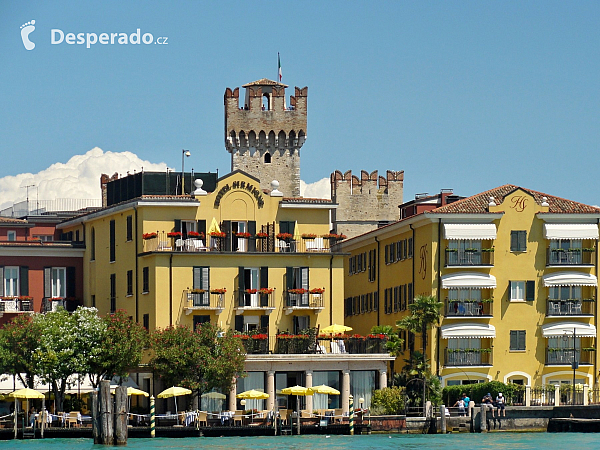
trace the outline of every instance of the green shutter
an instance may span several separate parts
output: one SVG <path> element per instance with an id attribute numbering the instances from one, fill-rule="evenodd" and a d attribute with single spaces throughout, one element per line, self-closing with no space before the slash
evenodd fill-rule
<path id="1" fill-rule="evenodd" d="M 235 318 L 235 330 L 239 332 L 243 332 L 244 326 L 244 319 L 243 315 L 236 315 Z"/>
<path id="2" fill-rule="evenodd" d="M 221 231 L 225 233 L 226 235 L 224 239 L 224 242 L 225 246 L 224 251 L 231 251 L 232 247 L 232 240 L 231 225 L 231 221 L 223 221 L 221 225 Z"/>
<path id="3" fill-rule="evenodd" d="M 76 268 L 72 266 L 66 268 L 66 296 L 73 298 L 76 296 Z"/>
<path id="4" fill-rule="evenodd" d="M 511 251 L 517 251 L 518 247 L 518 232 L 516 231 L 511 231 L 511 235 L 510 248 Z"/>
<path id="5" fill-rule="evenodd" d="M 206 220 L 198 220 L 197 223 L 197 232 L 206 235 Z"/>
<path id="6" fill-rule="evenodd" d="M 175 219 L 174 222 L 174 227 L 173 231 L 176 232 L 182 232 L 182 224 L 180 219 Z"/>
<path id="7" fill-rule="evenodd" d="M 201 289 L 202 287 L 202 272 L 201 267 L 193 267 L 193 289 Z"/>
<path id="8" fill-rule="evenodd" d="M 28 296 L 29 294 L 28 269 L 29 270 L 27 266 L 21 266 L 19 269 L 19 283 L 20 295 L 24 296 Z M 1 281 L 4 282 L 4 280 Z"/>
<path id="9" fill-rule="evenodd" d="M 526 348 L 526 330 L 522 330 L 518 332 L 518 349 L 521 350 L 525 350 Z"/>
<path id="10" fill-rule="evenodd" d="M 238 289 L 240 293 L 241 296 L 244 291 L 245 291 L 245 281 L 244 274 L 245 270 L 243 266 L 239 266 L 238 269 Z"/>
<path id="11" fill-rule="evenodd" d="M 0 296 L 3 296 L 4 294 L 4 266 L 0 266 Z"/>
<path id="12" fill-rule="evenodd" d="M 51 267 L 45 267 L 44 270 L 44 297 L 47 298 L 51 298 L 52 296 L 52 284 Z"/>
<path id="13" fill-rule="evenodd" d="M 264 315 L 260 316 L 260 327 L 266 331 L 268 332 L 269 324 L 269 316 L 267 315 Z"/>
<path id="14" fill-rule="evenodd" d="M 115 249 L 116 251 L 115 244 L 115 220 L 111 220 L 109 226 L 109 261 L 111 262 L 115 261 Z"/>
<path id="15" fill-rule="evenodd" d="M 255 236 L 256 232 L 256 221 L 248 221 L 248 233 L 250 233 L 251 237 L 247 240 L 248 242 L 248 251 L 251 252 L 255 252 L 256 250 L 256 240 L 254 236 Z"/>
<path id="16" fill-rule="evenodd" d="M 520 231 L 518 235 L 518 239 L 519 241 L 518 243 L 519 251 L 526 251 L 527 245 L 527 232 L 525 231 Z"/>
<path id="17" fill-rule="evenodd" d="M 268 274 L 268 267 L 264 266 L 265 267 L 260 267 L 260 274 L 259 279 L 260 277 L 260 281 L 259 287 L 262 288 L 267 288 L 269 287 Z"/>
<path id="18" fill-rule="evenodd" d="M 529 301 L 534 301 L 535 299 L 535 281 L 531 280 L 526 282 L 526 300 Z"/>

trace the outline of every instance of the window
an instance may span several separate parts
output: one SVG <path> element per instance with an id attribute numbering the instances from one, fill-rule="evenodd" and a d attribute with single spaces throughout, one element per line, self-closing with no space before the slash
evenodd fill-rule
<path id="1" fill-rule="evenodd" d="M 535 301 L 535 281 L 532 280 L 528 281 L 509 281 L 509 289 L 510 301 Z"/>
<path id="2" fill-rule="evenodd" d="M 526 349 L 526 330 L 510 330 L 510 351 L 522 351 Z"/>
<path id="3" fill-rule="evenodd" d="M 10 241 L 16 241 L 16 231 L 12 230 L 9 230 L 7 233 L 7 240 Z"/>
<path id="4" fill-rule="evenodd" d="M 96 307 L 96 297 L 95 295 L 91 295 L 91 299 L 92 307 Z"/>
<path id="5" fill-rule="evenodd" d="M 111 274 L 110 277 L 110 310 L 111 314 L 115 312 L 116 310 L 116 274 Z"/>
<path id="6" fill-rule="evenodd" d="M 286 289 L 304 289 L 308 292 L 309 286 L 309 267 L 288 267 L 286 270 Z M 303 294 L 288 294 L 288 299 L 289 303 L 288 306 L 309 306 L 309 298 L 310 294 L 307 293 Z"/>
<path id="7" fill-rule="evenodd" d="M 149 314 L 144 314 L 143 317 L 143 327 L 147 330 L 149 330 Z"/>
<path id="8" fill-rule="evenodd" d="M 52 267 L 52 297 L 58 298 L 56 297 L 65 298 L 66 296 L 66 267 Z"/>
<path id="9" fill-rule="evenodd" d="M 115 244 L 115 220 L 111 220 L 110 222 L 109 229 L 109 262 L 114 262 L 115 260 L 115 249 L 116 251 Z"/>
<path id="10" fill-rule="evenodd" d="M 20 295 L 19 290 L 19 267 L 4 267 L 4 295 L 9 297 L 14 296 Z"/>
<path id="11" fill-rule="evenodd" d="M 264 163 L 266 164 L 270 164 L 271 162 L 271 154 L 267 152 L 267 153 L 264 154 Z"/>
<path id="12" fill-rule="evenodd" d="M 582 286 L 553 286 L 549 288 L 549 299 L 556 300 L 580 300 L 582 297 Z"/>
<path id="13" fill-rule="evenodd" d="M 94 261 L 95 260 L 96 246 L 95 232 L 95 228 L 92 227 L 91 231 L 90 244 L 90 261 Z"/>
<path id="14" fill-rule="evenodd" d="M 527 231 L 511 231 L 511 252 L 522 252 L 526 251 L 527 235 Z"/>
<path id="15" fill-rule="evenodd" d="M 194 331 L 200 326 L 205 323 L 210 322 L 210 316 L 208 315 L 194 315 L 193 318 L 193 327 Z"/>
<path id="16" fill-rule="evenodd" d="M 132 241 L 133 239 L 133 217 L 129 214 L 126 218 L 126 240 L 128 241 Z"/>
<path id="17" fill-rule="evenodd" d="M 33 235 L 33 239 L 35 240 L 39 240 L 42 242 L 52 242 L 53 240 L 53 235 Z"/>
<path id="18" fill-rule="evenodd" d="M 407 252 L 407 256 L 408 258 L 412 258 L 413 256 L 413 239 L 411 238 L 408 239 L 407 248 L 408 246 Z"/>
<path id="19" fill-rule="evenodd" d="M 149 291 L 149 267 L 143 267 L 142 271 L 143 273 L 142 292 L 143 293 L 148 293 Z"/>
<path id="20" fill-rule="evenodd" d="M 127 273 L 127 295 L 129 296 L 133 295 L 133 270 L 128 270 Z"/>

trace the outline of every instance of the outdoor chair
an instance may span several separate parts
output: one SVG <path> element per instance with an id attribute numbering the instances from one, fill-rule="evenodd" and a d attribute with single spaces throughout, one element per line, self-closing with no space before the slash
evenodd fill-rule
<path id="1" fill-rule="evenodd" d="M 72 423 L 75 427 L 79 427 L 79 420 L 80 412 L 78 411 L 71 411 L 66 419 L 66 423 L 70 429 Z"/>
<path id="2" fill-rule="evenodd" d="M 336 422 L 340 422 L 342 421 L 343 411 L 341 408 L 336 408 L 334 411 L 334 418 Z"/>
<path id="3" fill-rule="evenodd" d="M 195 239 L 191 241 L 193 241 L 193 247 L 194 251 L 208 251 L 208 249 L 209 248 L 205 247 L 203 240 Z"/>
<path id="4" fill-rule="evenodd" d="M 207 412 L 203 411 L 198 411 L 196 419 L 198 426 L 206 426 L 207 424 Z"/>
<path id="5" fill-rule="evenodd" d="M 313 416 L 313 414 L 307 410 L 302 410 L 300 411 L 301 415 L 301 418 L 312 418 Z"/>
<path id="6" fill-rule="evenodd" d="M 244 418 L 243 411 L 241 410 L 236 410 L 232 418 L 233 424 L 235 427 L 239 422 L 239 426 L 243 426 L 244 422 Z"/>
<path id="7" fill-rule="evenodd" d="M 288 423 L 289 410 L 285 409 L 280 409 L 279 411 L 280 417 L 282 424 L 287 425 Z"/>
<path id="8" fill-rule="evenodd" d="M 290 243 L 283 240 L 278 240 L 278 244 L 277 245 L 279 249 L 279 252 L 289 252 L 290 250 Z"/>

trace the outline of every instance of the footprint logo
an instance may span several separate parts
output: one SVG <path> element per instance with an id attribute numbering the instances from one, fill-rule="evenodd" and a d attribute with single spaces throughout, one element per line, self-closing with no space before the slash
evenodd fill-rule
<path id="1" fill-rule="evenodd" d="M 35 29 L 35 20 L 31 20 L 31 21 L 26 23 L 21 26 L 21 35 L 24 47 L 28 50 L 32 50 L 35 48 L 35 44 L 29 40 L 29 36 Z"/>

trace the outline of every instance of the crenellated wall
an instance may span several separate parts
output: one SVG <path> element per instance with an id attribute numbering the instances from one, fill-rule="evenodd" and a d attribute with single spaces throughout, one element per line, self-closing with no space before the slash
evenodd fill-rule
<path id="1" fill-rule="evenodd" d="M 386 176 L 379 176 L 377 171 L 369 172 L 362 170 L 359 178 L 350 170 L 344 173 L 337 171 L 331 174 L 331 192 L 332 200 L 338 204 L 338 208 L 332 212 L 332 217 L 334 232 L 344 234 L 350 238 L 374 229 L 382 225 L 399 219 L 398 206 L 403 203 L 403 191 L 404 171 L 386 171 Z"/>

